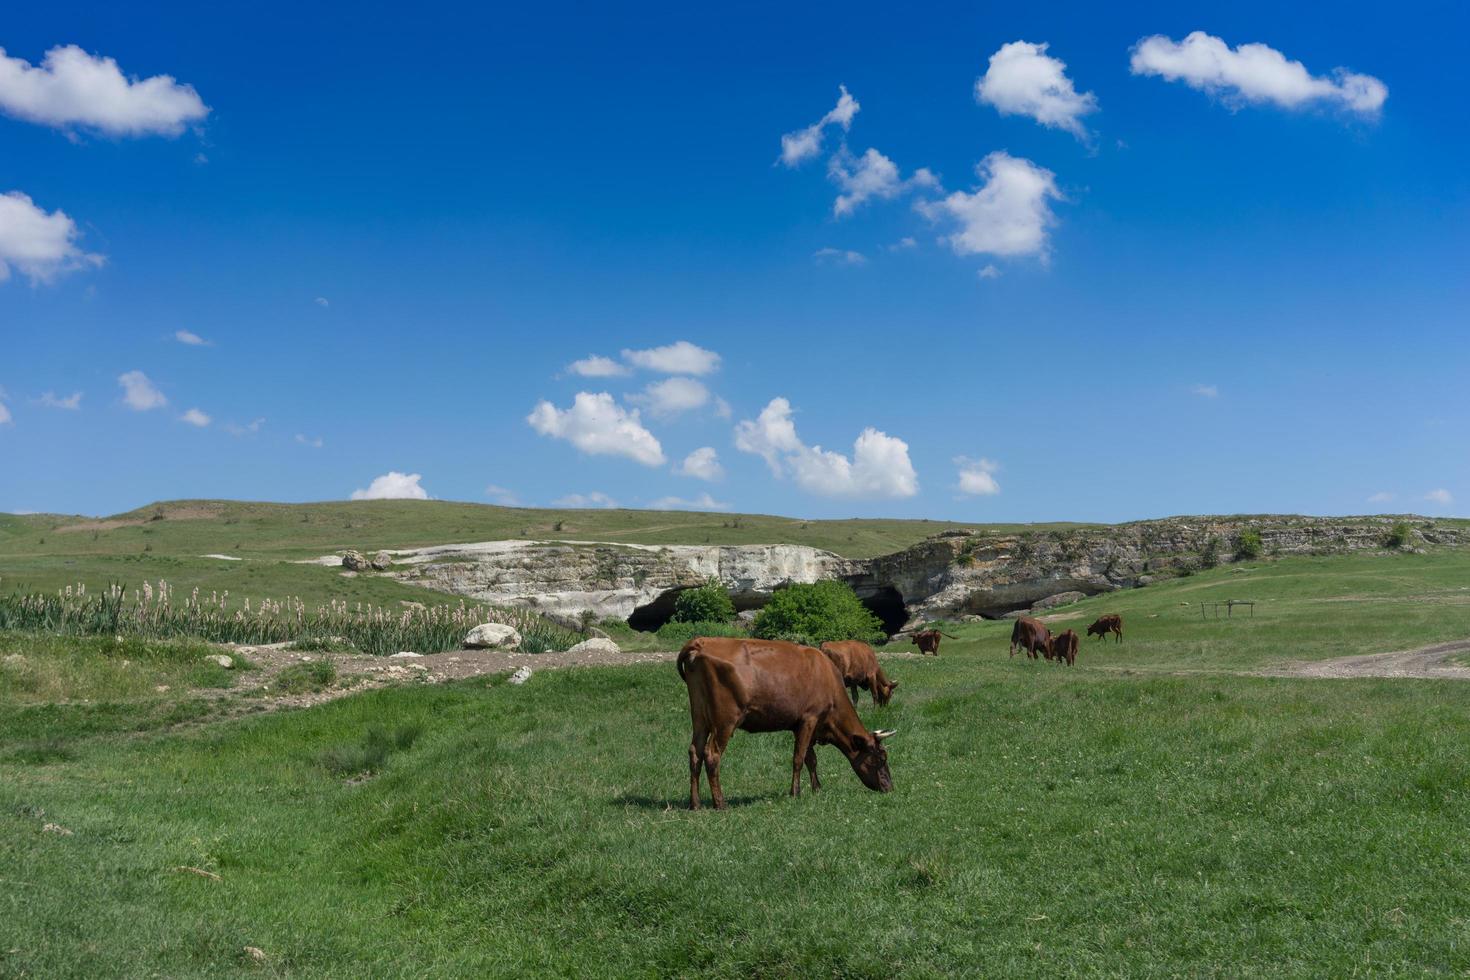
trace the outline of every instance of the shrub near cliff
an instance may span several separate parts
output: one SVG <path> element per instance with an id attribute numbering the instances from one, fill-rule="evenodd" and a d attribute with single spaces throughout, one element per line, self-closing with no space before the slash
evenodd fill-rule
<path id="1" fill-rule="evenodd" d="M 776 591 L 755 620 L 753 631 L 758 638 L 787 640 L 815 645 L 825 642 L 841 640 L 881 641 L 884 637 L 880 621 L 860 601 L 851 587 L 841 581 L 824 581 L 811 584 L 796 584 Z"/>

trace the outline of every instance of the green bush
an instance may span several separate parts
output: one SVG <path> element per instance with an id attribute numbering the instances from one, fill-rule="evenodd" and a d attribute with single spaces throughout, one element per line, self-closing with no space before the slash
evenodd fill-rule
<path id="1" fill-rule="evenodd" d="M 735 617 L 736 613 L 733 603 L 725 590 L 718 582 L 712 580 L 701 586 L 687 589 L 678 593 L 675 598 L 673 620 L 682 623 L 727 623 Z"/>
<path id="2" fill-rule="evenodd" d="M 314 693 L 323 690 L 337 680 L 337 670 L 335 664 L 329 657 L 300 663 L 287 667 L 277 675 L 272 686 L 277 693 L 292 694 Z"/>
<path id="3" fill-rule="evenodd" d="M 1263 552 L 1263 544 L 1259 532 L 1254 529 L 1245 529 L 1238 535 L 1235 553 L 1236 560 L 1253 560 L 1259 558 Z"/>
<path id="4" fill-rule="evenodd" d="M 1219 538 L 1212 536 L 1206 542 L 1199 554 L 1199 566 L 1206 569 L 1217 567 L 1220 560 L 1219 554 L 1220 542 Z"/>
<path id="5" fill-rule="evenodd" d="M 670 621 L 655 631 L 660 645 L 672 650 L 680 649 L 691 639 L 697 636 L 736 637 L 744 637 L 749 635 L 742 627 L 725 622 L 688 622 Z"/>
<path id="6" fill-rule="evenodd" d="M 1393 525 L 1385 540 L 1385 547 L 1400 549 L 1407 547 L 1411 541 L 1412 529 L 1408 522 L 1400 521 Z"/>
<path id="7" fill-rule="evenodd" d="M 884 637 L 880 621 L 859 600 L 850 586 L 836 581 L 792 585 L 777 591 L 755 619 L 754 636 L 766 639 L 779 639 L 812 644 L 840 640 L 881 641 Z"/>

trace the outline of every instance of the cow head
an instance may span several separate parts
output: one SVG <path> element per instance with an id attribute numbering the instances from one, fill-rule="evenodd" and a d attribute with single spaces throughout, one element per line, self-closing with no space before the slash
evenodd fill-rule
<path id="1" fill-rule="evenodd" d="M 855 773 L 868 788 L 880 792 L 890 792 L 893 788 L 886 752 L 882 745 L 883 740 L 893 735 L 894 730 L 879 730 L 871 733 L 863 732 L 852 736 L 850 762 Z"/>
<path id="2" fill-rule="evenodd" d="M 890 701 L 894 691 L 900 682 L 894 681 L 890 681 L 885 684 L 875 680 L 873 691 L 875 702 L 879 705 L 887 705 Z"/>

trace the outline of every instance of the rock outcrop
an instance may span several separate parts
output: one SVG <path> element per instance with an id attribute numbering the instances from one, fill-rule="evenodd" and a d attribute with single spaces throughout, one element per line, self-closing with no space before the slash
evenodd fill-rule
<path id="1" fill-rule="evenodd" d="M 522 638 L 518 630 L 511 626 L 498 623 L 485 623 L 472 628 L 463 641 L 464 649 L 499 649 L 514 650 L 520 646 Z"/>

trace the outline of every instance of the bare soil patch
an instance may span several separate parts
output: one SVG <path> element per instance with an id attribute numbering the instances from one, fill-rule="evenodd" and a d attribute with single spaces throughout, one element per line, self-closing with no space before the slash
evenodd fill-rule
<path id="1" fill-rule="evenodd" d="M 1470 654 L 1470 641 L 1454 641 L 1406 651 L 1353 656 L 1317 661 L 1294 661 L 1280 664 L 1255 673 L 1263 676 L 1326 678 L 1380 677 L 1393 678 L 1470 679 L 1470 667 L 1454 662 L 1452 658 Z"/>

